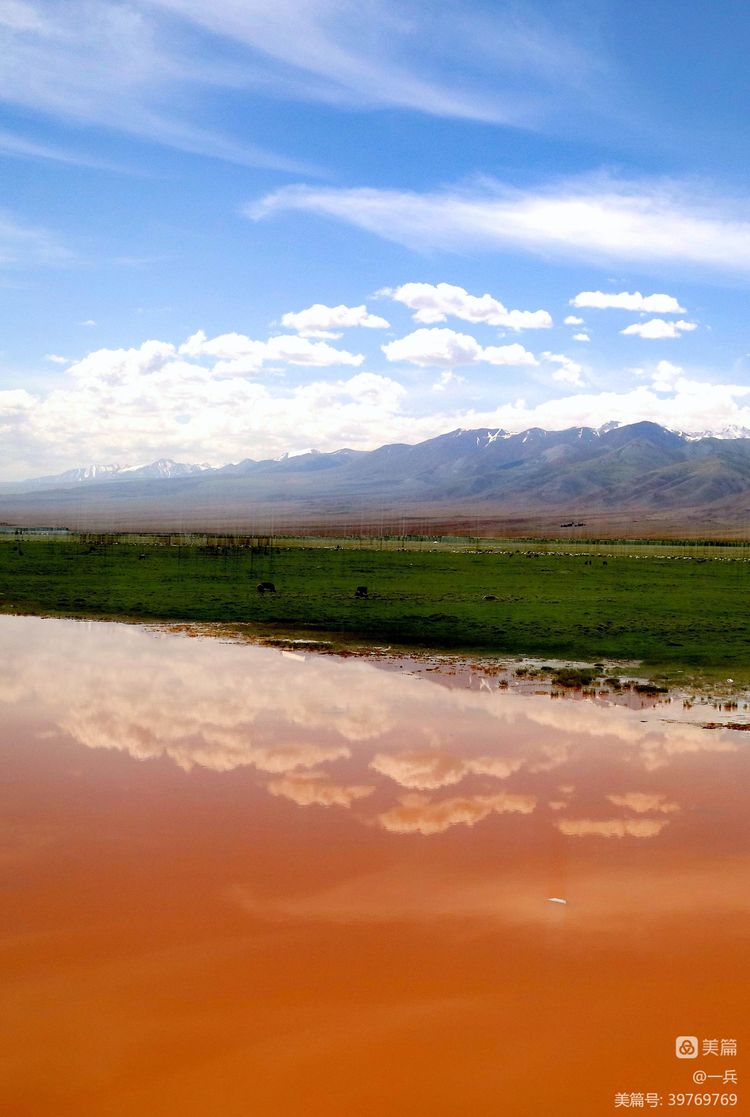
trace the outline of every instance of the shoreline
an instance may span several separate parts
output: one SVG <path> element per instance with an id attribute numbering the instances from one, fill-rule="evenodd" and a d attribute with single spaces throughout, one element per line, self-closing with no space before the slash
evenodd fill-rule
<path id="1" fill-rule="evenodd" d="M 428 552 L 288 547 L 259 553 L 239 547 L 163 546 L 142 547 L 116 539 L 105 544 L 63 541 L 8 542 L 0 546 L 0 613 L 147 624 L 224 626 L 260 641 L 340 648 L 346 654 L 369 654 L 388 646 L 406 654 L 462 656 L 489 663 L 502 661 L 613 676 L 633 674 L 658 686 L 740 691 L 750 687 L 750 626 L 741 605 L 750 589 L 750 563 L 686 556 L 677 561 L 667 557 L 613 554 L 596 558 L 559 549 L 542 552 Z"/>
<path id="2" fill-rule="evenodd" d="M 554 698 L 636 700 L 639 708 L 650 708 L 661 702 L 679 700 L 689 704 L 710 704 L 717 709 L 737 707 L 743 702 L 750 712 L 750 683 L 675 666 L 669 671 L 652 671 L 640 660 L 578 658 L 574 659 L 420 646 L 406 643 L 376 644 L 349 632 L 302 636 L 298 628 L 289 629 L 282 625 L 265 626 L 223 621 L 197 621 L 82 612 L 63 614 L 52 611 L 0 610 L 0 617 L 30 617 L 46 620 L 134 625 L 151 631 L 205 639 L 215 639 L 267 648 L 302 658 L 309 656 L 330 656 L 342 659 L 358 658 L 391 670 L 397 665 L 413 667 L 420 674 L 435 672 L 443 676 L 463 670 L 493 683 L 499 689 Z M 591 674 L 591 681 L 580 681 L 580 675 Z M 561 673 L 571 673 L 561 682 Z M 729 727 L 718 723 L 710 728 Z"/>

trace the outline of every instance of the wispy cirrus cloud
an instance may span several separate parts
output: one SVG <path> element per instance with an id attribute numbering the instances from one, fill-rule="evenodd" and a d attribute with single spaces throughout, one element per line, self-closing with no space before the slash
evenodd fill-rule
<path id="1" fill-rule="evenodd" d="M 519 189 L 491 179 L 449 189 L 423 193 L 390 189 L 319 187 L 299 184 L 278 189 L 245 208 L 246 215 L 255 221 L 288 211 L 301 211 L 345 222 L 418 251 L 432 250 L 489 252 L 522 250 L 536 255 L 578 260 L 649 265 L 679 264 L 705 269 L 746 272 L 750 269 L 750 205 L 699 186 L 667 180 L 624 181 L 604 176 L 587 176 L 537 188 Z"/>
<path id="2" fill-rule="evenodd" d="M 223 97 L 247 109 L 264 99 L 321 103 L 338 108 L 366 111 L 395 108 L 432 116 L 536 128 L 558 107 L 563 92 L 576 97 L 580 113 L 586 94 L 593 109 L 606 91 L 599 54 L 580 45 L 570 28 L 541 11 L 523 13 L 511 4 L 485 14 L 479 8 L 463 19 L 454 11 L 375 0 L 363 6 L 350 0 L 216 0 L 211 5 L 198 0 L 68 0 L 63 5 L 37 0 L 5 0 L 0 9 L 0 101 L 73 124 L 112 129 L 185 151 L 237 163 L 300 174 L 317 174 L 312 166 L 254 143 L 252 135 L 228 136 L 222 123 Z M 5 152 L 75 162 L 88 161 L 21 136 L 10 140 Z"/>
<path id="3" fill-rule="evenodd" d="M 74 256 L 54 232 L 39 226 L 31 225 L 19 219 L 14 215 L 0 211 L 0 266 L 19 267 L 53 266 L 69 262 Z"/>
<path id="4" fill-rule="evenodd" d="M 103 0 L 70 0 L 65 4 L 50 5 L 36 0 L 15 0 L 0 7 L 0 102 L 73 124 L 112 129 L 182 150 L 247 165 L 305 174 L 304 163 L 261 148 L 250 140 L 237 140 L 206 124 L 195 91 L 236 88 L 240 75 L 233 66 L 213 64 L 211 59 L 191 51 L 184 35 L 173 34 L 146 7 Z M 5 134 L 6 153 L 56 159 L 67 162 L 92 162 L 57 147 L 53 150 L 25 136 Z"/>
<path id="5" fill-rule="evenodd" d="M 142 172 L 75 150 L 70 150 L 46 143 L 3 129 L 0 132 L 0 155 L 26 159 L 40 159 L 75 166 L 89 167 L 93 169 L 132 174 Z"/>
<path id="6" fill-rule="evenodd" d="M 546 8 L 521 11 L 517 5 L 497 4 L 489 13 L 473 7 L 468 18 L 458 18 L 452 7 L 397 3 L 392 0 L 371 0 L 366 6 L 350 0 L 281 0 L 271 5 L 262 0 L 219 0 L 211 5 L 199 0 L 144 0 L 143 6 L 177 17 L 243 50 L 243 81 L 270 94 L 358 109 L 401 108 L 434 116 L 536 127 L 564 90 L 575 91 L 580 109 L 586 89 L 604 76 L 599 55 L 586 49 L 571 31 L 572 23 L 552 20 Z"/>

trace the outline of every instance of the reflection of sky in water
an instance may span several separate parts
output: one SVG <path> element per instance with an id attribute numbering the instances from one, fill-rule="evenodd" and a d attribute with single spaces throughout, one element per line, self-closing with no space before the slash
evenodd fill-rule
<path id="1" fill-rule="evenodd" d="M 122 1117 L 159 1110 L 160 1117 L 381 1114 L 602 1117 L 620 1088 L 672 1090 L 674 1034 L 739 1035 L 746 1017 L 748 897 L 746 734 L 699 727 L 728 715 L 675 703 L 642 709 L 501 690 L 461 669 L 452 674 L 351 658 L 315 657 L 122 625 L 0 617 L 0 888 L 4 915 L 0 944 L 0 1015 L 6 1021 L 2 1087 L 14 1113 Z"/>
<path id="2" fill-rule="evenodd" d="M 699 771 L 721 772 L 721 765 L 744 749 L 735 732 L 704 729 L 705 709 L 683 710 L 681 701 L 647 708 L 548 698 L 485 686 L 442 685 L 436 674 L 384 669 L 357 658 L 286 655 L 274 649 L 118 625 L 2 617 L 2 666 L 0 700 L 7 706 L 32 707 L 72 740 L 88 748 L 118 750 L 140 760 L 167 757 L 186 772 L 198 766 L 221 773 L 252 766 L 271 794 L 302 806 L 353 808 L 359 820 L 394 833 L 435 835 L 457 826 L 473 827 L 493 815 L 544 816 L 548 825 L 567 837 L 656 838 L 685 813 L 680 791 L 688 778 L 692 810 L 700 793 Z"/>

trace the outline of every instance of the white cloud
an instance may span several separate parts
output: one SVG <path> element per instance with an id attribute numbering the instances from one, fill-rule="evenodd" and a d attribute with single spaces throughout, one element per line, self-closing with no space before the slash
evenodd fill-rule
<path id="1" fill-rule="evenodd" d="M 43 159 L 75 166 L 81 166 L 121 173 L 133 173 L 130 169 L 120 165 L 92 157 L 80 152 L 66 150 L 19 136 L 6 130 L 0 130 L 0 152 L 5 155 L 26 159 Z"/>
<path id="2" fill-rule="evenodd" d="M 589 342 L 590 338 L 589 334 L 585 332 L 578 332 L 573 335 L 573 340 L 581 342 Z"/>
<path id="3" fill-rule="evenodd" d="M 365 305 L 349 307 L 344 304 L 332 307 L 322 304 L 316 304 L 299 312 L 288 312 L 283 315 L 281 321 L 283 326 L 297 330 L 302 337 L 335 338 L 341 335 L 335 331 L 352 327 L 379 328 L 389 328 L 389 322 L 383 318 L 368 312 Z"/>
<path id="4" fill-rule="evenodd" d="M 402 338 L 382 346 L 382 350 L 389 361 L 405 361 L 422 367 L 486 364 L 501 366 L 508 365 L 516 366 L 537 364 L 535 357 L 520 344 L 482 347 L 474 337 L 445 328 L 421 328 Z"/>
<path id="5" fill-rule="evenodd" d="M 451 366 L 460 362 L 474 367 L 518 361 L 519 367 L 534 365 L 537 359 L 520 345 L 482 348 L 475 338 L 446 329 L 422 329 L 395 343 L 388 355 L 438 369 L 424 378 L 409 372 L 408 388 L 392 376 L 360 370 L 346 377 L 325 371 L 334 360 L 359 361 L 361 356 L 291 335 L 262 342 L 234 332 L 209 339 L 201 330 L 180 346 L 154 338 L 130 349 L 97 349 L 58 372 L 53 389 L 0 391 L 1 479 L 22 479 L 94 461 L 130 464 L 165 457 L 217 465 L 247 457 L 266 458 L 310 448 L 331 451 L 346 446 L 368 450 L 392 441 L 413 443 L 459 428 L 502 428 L 513 433 L 537 425 L 551 430 L 587 425 L 598 427 L 616 417 L 623 423 L 647 419 L 690 433 L 750 428 L 749 387 L 720 379 L 694 379 L 676 365 L 661 361 L 642 373 L 649 381 L 624 391 L 568 392 L 529 406 L 522 398 L 489 409 L 473 405 L 459 388 L 463 380 Z M 552 353 L 553 376 L 580 389 L 580 365 L 560 353 Z M 322 370 L 306 383 L 258 374 L 294 365 Z"/>
<path id="6" fill-rule="evenodd" d="M 567 315 L 564 320 L 564 324 L 570 326 L 582 326 L 584 323 L 584 319 L 574 315 Z"/>
<path id="7" fill-rule="evenodd" d="M 599 291 L 582 291 L 569 301 L 573 307 L 585 308 L 606 309 L 610 308 L 645 313 L 685 313 L 685 308 L 681 306 L 676 298 L 667 294 L 656 293 L 646 296 L 637 291 L 633 292 L 607 293 Z"/>
<path id="8" fill-rule="evenodd" d="M 478 186 L 423 194 L 385 189 L 288 186 L 269 194 L 245 210 L 253 220 L 288 210 L 301 210 L 345 221 L 382 237 L 414 248 L 459 251 L 524 250 L 547 257 L 554 255 L 581 260 L 636 262 L 662 265 L 666 262 L 745 272 L 750 268 L 750 212 L 747 202 L 724 198 L 716 191 L 697 192 L 695 185 L 660 180 L 620 181 L 600 176 L 560 182 L 545 190 L 517 190 L 498 182 L 482 181 Z"/>
<path id="9" fill-rule="evenodd" d="M 445 321 L 450 315 L 475 324 L 481 323 L 508 328 L 515 330 L 548 328 L 553 325 L 552 316 L 545 310 L 527 311 L 509 310 L 500 302 L 489 294 L 478 296 L 470 295 L 464 288 L 445 283 L 435 285 L 424 283 L 407 283 L 393 290 L 387 290 L 383 293 L 415 311 L 413 320 L 425 324 L 432 324 Z"/>
<path id="10" fill-rule="evenodd" d="M 656 391 L 674 391 L 684 376 L 684 372 L 682 368 L 666 360 L 661 360 L 657 364 L 651 378 L 653 387 Z"/>
<path id="11" fill-rule="evenodd" d="M 9 213 L 0 211 L 0 266 L 17 268 L 43 266 L 55 266 L 67 263 L 72 259 L 72 254 L 60 241 L 55 234 L 46 229 L 29 225 Z"/>
<path id="12" fill-rule="evenodd" d="M 186 151 L 241 164 L 307 174 L 313 172 L 298 161 L 222 133 L 222 110 L 232 97 L 232 109 L 223 118 L 241 118 L 245 127 L 255 114 L 247 99 L 259 95 L 363 109 L 401 108 L 437 116 L 537 127 L 549 106 L 557 111 L 563 91 L 574 94 L 579 111 L 588 81 L 601 83 L 601 63 L 575 44 L 562 20 L 536 13 L 533 20 L 516 13 L 510 21 L 500 13 L 464 19 L 449 10 L 437 13 L 414 5 L 407 12 L 394 0 L 378 0 L 363 7 L 347 0 L 337 3 L 282 0 L 270 5 L 259 0 L 219 0 L 211 5 L 199 0 L 68 0 L 60 4 L 45 0 L 4 0 L 0 25 L 0 99 L 22 108 L 24 116 L 43 114 L 77 125 L 102 126 Z M 13 146 L 45 158 L 84 161 L 18 136 Z"/>
<path id="13" fill-rule="evenodd" d="M 177 46 L 185 38 L 156 18 L 143 5 L 113 3 L 109 0 L 70 0 L 65 5 L 28 0 L 23 6 L 26 21 L 0 19 L 0 101 L 75 123 L 103 126 L 183 150 L 253 166 L 263 166 L 296 173 L 309 173 L 300 162 L 224 136 L 173 111 L 177 102 L 189 103 L 190 95 L 205 86 L 232 89 L 244 84 L 235 65 L 229 65 L 209 42 L 199 59 L 189 57 Z M 16 146 L 24 144 L 24 137 L 16 137 Z M 68 162 L 76 159 L 58 152 Z"/>
<path id="14" fill-rule="evenodd" d="M 179 354 L 191 357 L 211 356 L 218 359 L 212 370 L 218 374 L 245 375 L 260 371 L 266 363 L 279 362 L 311 367 L 327 367 L 340 365 L 361 366 L 365 356 L 337 349 L 322 341 L 311 341 L 303 337 L 280 335 L 269 338 L 266 342 L 254 340 L 240 333 L 228 333 L 208 340 L 204 331 L 199 330 L 180 346 Z"/>
<path id="15" fill-rule="evenodd" d="M 4 416 L 8 417 L 33 410 L 36 404 L 35 397 L 23 389 L 8 389 L 6 390 L 0 390 L 0 417 Z"/>
<path id="16" fill-rule="evenodd" d="M 91 319 L 88 319 L 81 322 L 80 325 L 87 327 L 95 327 L 97 324 L 95 320 Z"/>
<path id="17" fill-rule="evenodd" d="M 271 457 L 312 445 L 321 450 L 334 450 L 348 444 L 372 448 L 382 443 L 387 433 L 397 430 L 400 439 L 433 435 L 433 422 L 401 414 L 406 390 L 391 377 L 360 371 L 345 379 L 317 379 L 291 387 L 278 378 L 267 387 L 256 379 L 259 358 L 310 362 L 310 353 L 301 354 L 296 347 L 314 343 L 290 336 L 283 341 L 297 343 L 291 351 L 284 346 L 242 357 L 246 342 L 241 335 L 226 335 L 207 344 L 212 352 L 204 353 L 205 339 L 200 333 L 188 341 L 189 354 L 170 343 L 152 340 L 130 350 L 96 350 L 67 368 L 53 390 L 36 395 L 15 391 L 6 394 L 3 418 L 3 461 L 14 477 L 28 477 L 91 461 L 145 462 L 160 456 L 219 464 L 245 457 Z"/>
<path id="18" fill-rule="evenodd" d="M 697 324 L 682 320 L 671 322 L 658 318 L 654 318 L 643 322 L 633 323 L 619 332 L 626 336 L 639 336 L 644 339 L 659 340 L 679 337 L 682 332 L 689 332 L 697 329 Z"/>
<path id="19" fill-rule="evenodd" d="M 583 386 L 584 382 L 582 376 L 582 366 L 575 361 L 565 355 L 546 351 L 542 355 L 544 360 L 559 366 L 552 376 L 553 380 L 563 383 L 578 387 Z"/>
<path id="20" fill-rule="evenodd" d="M 537 12 L 532 19 L 517 11 L 510 20 L 502 13 L 459 19 L 454 13 L 416 5 L 406 9 L 394 0 L 379 0 L 366 6 L 346 0 L 333 4 L 298 0 L 278 0 L 273 5 L 256 0 L 207 4 L 202 0 L 150 0 L 154 6 L 190 21 L 229 44 L 242 63 L 241 80 L 266 92 L 363 109 L 399 107 L 436 116 L 520 124 L 538 120 L 544 98 L 557 105 L 564 90 L 574 89 L 579 110 L 587 81 L 598 73 L 597 61 L 572 41 L 569 25 Z"/>
<path id="21" fill-rule="evenodd" d="M 466 382 L 466 378 L 458 375 L 451 370 L 444 370 L 441 374 L 439 380 L 433 383 L 432 387 L 433 391 L 441 392 L 446 390 L 449 385 L 458 385 Z"/>
<path id="22" fill-rule="evenodd" d="M 58 354 L 51 353 L 45 355 L 45 359 L 49 362 L 61 365 L 70 364 L 70 359 Z"/>

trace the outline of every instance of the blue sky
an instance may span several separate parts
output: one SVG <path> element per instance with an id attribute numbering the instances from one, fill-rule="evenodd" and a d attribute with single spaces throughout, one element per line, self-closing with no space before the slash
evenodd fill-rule
<path id="1" fill-rule="evenodd" d="M 0 346 L 0 478 L 13 479 L 96 461 L 136 464 L 162 456 L 214 464 L 304 450 L 419 440 L 460 426 L 559 427 L 649 418 L 691 432 L 750 427 L 748 115 L 745 46 L 750 36 L 750 9 L 738 0 L 548 0 L 544 3 L 255 0 L 0 0 L 0 290 L 3 330 Z"/>

